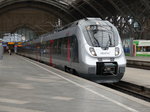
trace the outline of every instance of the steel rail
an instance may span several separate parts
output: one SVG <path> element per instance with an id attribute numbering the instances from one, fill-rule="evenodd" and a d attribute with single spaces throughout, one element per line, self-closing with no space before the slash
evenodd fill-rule
<path id="1" fill-rule="evenodd" d="M 123 81 L 119 81 L 121 82 L 110 84 L 101 84 L 103 85 L 110 88 L 117 90 L 124 93 L 138 98 L 144 100 L 148 102 L 150 102 L 150 88 L 147 88 L 143 86 L 138 85 Z"/>

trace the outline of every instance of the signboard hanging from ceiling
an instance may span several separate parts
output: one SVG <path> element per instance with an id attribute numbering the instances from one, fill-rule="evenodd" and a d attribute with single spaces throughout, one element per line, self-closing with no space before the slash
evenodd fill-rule
<path id="1" fill-rule="evenodd" d="M 8 45 L 14 45 L 16 43 L 12 42 L 8 42 Z"/>

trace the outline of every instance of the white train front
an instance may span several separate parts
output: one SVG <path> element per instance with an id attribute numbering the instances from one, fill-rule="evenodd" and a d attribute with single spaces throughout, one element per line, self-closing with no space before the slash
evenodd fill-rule
<path id="1" fill-rule="evenodd" d="M 24 47 L 21 48 L 19 53 L 28 57 L 38 60 L 63 69 L 67 71 L 77 72 L 78 74 L 82 74 L 86 75 L 90 77 L 95 77 L 102 83 L 107 83 L 118 82 L 123 76 L 125 72 L 126 62 L 125 56 L 123 50 L 121 40 L 117 30 L 114 25 L 107 21 L 102 20 L 98 18 L 86 18 L 88 19 L 83 19 L 72 23 L 66 26 L 65 26 L 57 31 L 51 33 L 45 34 L 41 36 L 37 39 L 33 41 L 25 43 Z"/>

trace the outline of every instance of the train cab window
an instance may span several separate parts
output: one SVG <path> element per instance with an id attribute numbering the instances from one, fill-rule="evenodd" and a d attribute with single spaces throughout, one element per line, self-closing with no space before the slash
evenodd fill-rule
<path id="1" fill-rule="evenodd" d="M 109 47 L 114 47 L 115 45 L 115 40 L 113 31 L 111 27 L 109 26 L 105 26 L 93 25 L 89 25 L 91 26 L 87 26 L 86 29 L 87 31 L 91 42 L 94 47 L 100 47 L 104 48 Z"/>

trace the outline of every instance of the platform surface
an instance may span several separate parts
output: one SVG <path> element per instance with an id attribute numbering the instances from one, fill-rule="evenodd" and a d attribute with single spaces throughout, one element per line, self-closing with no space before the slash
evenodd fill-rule
<path id="1" fill-rule="evenodd" d="M 127 61 L 128 60 L 132 60 L 143 61 L 150 62 L 150 57 L 142 56 L 133 56 L 135 57 L 131 56 L 126 56 Z"/>
<path id="2" fill-rule="evenodd" d="M 128 82 L 142 86 L 147 87 L 145 88 L 150 88 L 150 70 L 141 69 L 137 68 L 126 67 L 126 71 L 124 76 L 122 80 Z M 139 63 L 149 62 L 150 64 L 150 57 L 138 56 L 134 57 L 126 56 L 127 61 L 128 60 L 132 60 L 135 61 L 136 64 L 136 61 L 142 61 L 137 63 L 141 64 Z"/>
<path id="3" fill-rule="evenodd" d="M 119 92 L 108 88 L 103 86 L 69 74 L 57 69 L 48 66 L 34 61 L 20 56 L 14 55 L 4 55 L 3 61 L 0 61 L 0 112 L 149 112 L 150 108 L 150 103 Z"/>

